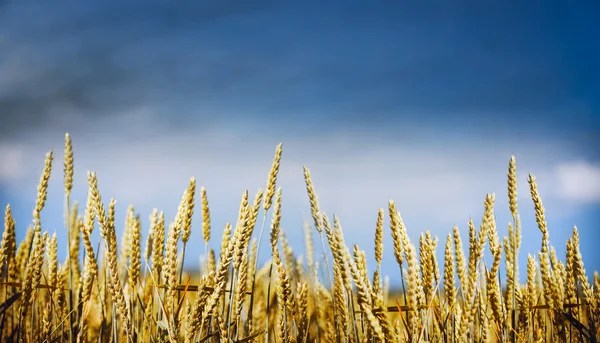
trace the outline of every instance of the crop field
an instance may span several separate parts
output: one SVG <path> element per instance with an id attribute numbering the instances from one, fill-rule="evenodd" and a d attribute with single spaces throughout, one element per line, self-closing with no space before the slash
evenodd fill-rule
<path id="1" fill-rule="evenodd" d="M 74 181 L 83 182 L 84 177 L 74 178 L 74 157 L 71 137 L 65 136 L 64 182 L 65 200 L 64 218 L 69 247 L 59 246 L 56 234 L 49 234 L 41 218 L 47 199 L 48 181 L 57 168 L 52 150 L 47 153 L 30 224 L 15 223 L 9 203 L 5 207 L 0 256 L 0 342 L 412 342 L 596 342 L 600 336 L 600 276 L 586 272 L 579 245 L 581 238 L 576 227 L 566 243 L 566 256 L 558 256 L 550 242 L 542 199 L 533 174 L 527 179 L 536 219 L 542 238 L 536 254 L 519 254 L 522 236 L 517 195 L 516 159 L 507 155 L 507 204 L 496 204 L 494 194 L 483 194 L 485 212 L 479 222 L 468 222 L 468 241 L 463 242 L 457 226 L 444 237 L 433 237 L 429 231 L 422 233 L 418 241 L 413 241 L 393 200 L 373 215 L 373 239 L 368 246 L 346 245 L 340 218 L 328 214 L 320 206 L 310 170 L 305 166 L 306 204 L 313 219 L 305 224 L 305 251 L 293 251 L 281 227 L 283 191 L 276 184 L 284 146 L 278 144 L 270 171 L 265 165 L 266 184 L 255 195 L 242 190 L 238 216 L 224 227 L 212 226 L 208 192 L 192 178 L 183 192 L 176 217 L 167 219 L 160 209 L 141 215 L 131 205 L 125 214 L 115 213 L 115 199 L 101 197 L 102 179 L 93 172 L 87 171 L 88 199 L 81 199 L 81 205 L 70 196 Z M 381 271 L 384 235 L 391 235 L 394 246 L 384 247 L 394 253 L 396 265 L 402 284 L 392 290 Z M 499 237 L 494 207 L 508 206 L 513 217 L 506 237 Z M 183 270 L 184 259 L 205 260 L 198 271 Z M 190 241 L 192 229 L 202 233 L 204 242 Z M 220 240 L 219 250 L 208 249 L 210 240 Z M 367 269 L 367 255 L 376 261 L 377 268 Z M 59 262 L 58 249 L 70 252 L 65 260 Z M 149 216 L 149 227 L 142 228 L 140 216 Z M 435 252 L 443 248 L 444 259 L 439 262 Z M 26 232 L 25 238 L 17 243 L 16 232 Z M 91 239 L 95 229 L 101 234 L 98 241 Z M 526 270 L 518 270 L 519 261 L 526 262 Z M 194 211 L 202 216 L 192 223 Z M 525 283 L 521 282 L 518 274 L 526 274 Z M 259 242 L 270 242 L 259 249 Z"/>

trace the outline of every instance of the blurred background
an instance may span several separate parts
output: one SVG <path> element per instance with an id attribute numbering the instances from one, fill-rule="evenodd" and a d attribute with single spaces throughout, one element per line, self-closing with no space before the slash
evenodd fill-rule
<path id="1" fill-rule="evenodd" d="M 303 223 L 311 218 L 301 167 L 309 166 L 323 211 L 340 216 L 347 244 L 357 243 L 367 251 L 371 270 L 374 266 L 372 249 L 377 211 L 394 199 L 415 244 L 425 229 L 437 236 L 440 265 L 446 236 L 456 224 L 466 240 L 469 218 L 480 224 L 486 192 L 495 192 L 497 224 L 503 237 L 509 221 L 506 176 L 510 156 L 516 155 L 523 234 L 520 262 L 522 280 L 527 254 L 538 254 L 541 242 L 527 183 L 527 173 L 535 174 L 547 215 L 550 239 L 562 259 L 574 224 L 580 230 L 582 254 L 589 274 L 600 269 L 599 230 L 600 180 L 600 45 L 599 9 L 597 4 L 505 1 L 501 3 L 462 1 L 426 5 L 396 1 L 253 1 L 235 0 L 155 1 L 0 1 L 0 205 L 11 204 L 17 224 L 17 238 L 21 241 L 30 222 L 45 153 L 53 148 L 55 159 L 46 209 L 42 212 L 42 228 L 58 235 L 62 260 L 66 255 L 66 236 L 63 220 L 62 164 L 65 132 L 70 132 L 74 146 L 75 172 L 73 198 L 84 205 L 87 192 L 86 170 L 96 171 L 103 200 L 116 197 L 118 236 L 124 224 L 126 208 L 132 203 L 143 220 L 143 238 L 147 235 L 149 214 L 154 207 L 164 211 L 168 221 L 173 219 L 181 196 L 191 176 L 207 189 L 212 217 L 212 247 L 218 249 L 225 222 L 235 223 L 241 195 L 248 188 L 251 199 L 259 188 L 265 188 L 276 145 L 283 142 L 283 154 L 278 183 L 283 191 L 283 229 L 297 255 L 305 255 Z M 198 202 L 187 256 L 186 268 L 197 269 L 205 250 L 201 232 L 201 210 Z M 392 248 L 386 210 L 383 271 L 396 286 L 400 279 Z M 259 260 L 266 261 L 270 251 L 264 248 Z"/>

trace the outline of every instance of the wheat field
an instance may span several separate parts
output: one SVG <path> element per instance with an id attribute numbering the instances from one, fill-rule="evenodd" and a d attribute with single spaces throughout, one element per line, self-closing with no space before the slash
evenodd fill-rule
<path id="1" fill-rule="evenodd" d="M 81 207 L 70 197 L 74 179 L 74 155 L 70 136 L 66 133 L 64 166 L 65 228 L 69 242 L 67 259 L 59 262 L 57 234 L 49 235 L 41 220 L 54 159 L 52 151 L 47 152 L 31 221 L 21 242 L 16 242 L 16 229 L 10 206 L 6 204 L 0 254 L 0 337 L 2 342 L 412 342 L 598 342 L 600 313 L 600 279 L 597 273 L 589 280 L 580 251 L 577 227 L 566 244 L 566 256 L 560 258 L 550 244 L 544 209 L 534 175 L 527 177 L 538 228 L 542 235 L 539 253 L 520 257 L 521 228 L 517 198 L 516 158 L 511 157 L 508 164 L 507 189 L 512 220 L 506 237 L 500 237 L 496 226 L 494 194 L 484 195 L 484 215 L 480 223 L 468 222 L 468 242 L 463 242 L 456 226 L 440 241 L 428 231 L 420 235 L 419 242 L 411 241 L 400 213 L 392 200 L 377 212 L 373 233 L 374 250 L 346 245 L 339 217 L 330 217 L 321 209 L 309 168 L 304 168 L 307 202 L 313 219 L 305 224 L 305 252 L 293 251 L 280 227 L 283 192 L 276 184 L 283 147 L 278 144 L 270 171 L 265 167 L 266 185 L 253 196 L 247 191 L 242 192 L 238 215 L 223 228 L 211 226 L 211 211 L 205 187 L 198 189 L 194 177 L 183 192 L 176 217 L 168 221 L 158 208 L 148 214 L 150 226 L 142 229 L 140 216 L 131 205 L 123 216 L 115 214 L 115 199 L 103 199 L 100 194 L 101 181 L 94 172 L 87 172 L 88 195 Z M 402 285 L 393 291 L 381 272 L 383 235 L 392 235 L 392 246 Z M 185 258 L 198 259 L 190 253 L 201 251 L 205 262 L 192 274 L 182 268 Z M 201 230 L 204 242 L 190 242 L 191 230 Z M 374 270 L 367 270 L 367 253 L 378 263 Z M 209 240 L 220 240 L 220 250 L 209 249 Z M 258 249 L 262 240 L 270 242 L 270 252 Z M 194 211 L 201 212 L 201 222 L 191 222 Z M 436 249 L 444 249 L 444 261 L 437 261 Z M 117 222 L 123 222 L 122 236 L 117 240 Z M 96 243 L 91 238 L 94 230 L 99 230 L 101 239 Z M 259 256 L 269 256 L 268 262 L 259 266 Z M 519 261 L 526 261 L 526 271 L 518 271 Z M 526 283 L 519 282 L 519 273 L 526 273 Z M 313 248 L 313 237 L 321 249 Z"/>

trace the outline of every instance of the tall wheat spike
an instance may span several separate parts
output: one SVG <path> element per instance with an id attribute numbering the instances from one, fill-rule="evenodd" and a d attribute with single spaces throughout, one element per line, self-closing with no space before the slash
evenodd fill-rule
<path id="1" fill-rule="evenodd" d="M 192 221 L 195 206 L 196 178 L 190 178 L 172 220 L 165 222 L 165 212 L 159 207 L 141 215 L 132 203 L 123 214 L 126 219 L 117 226 L 116 199 L 103 204 L 96 173 L 87 171 L 87 197 L 80 213 L 74 190 L 75 172 L 71 136 L 65 135 L 64 183 L 66 236 L 55 233 L 42 222 L 42 211 L 54 195 L 47 192 L 54 154 L 46 154 L 33 211 L 33 223 L 22 227 L 18 224 L 19 206 L 4 205 L 4 229 L 0 243 L 0 342 L 189 342 L 281 342 L 290 343 L 427 342 L 460 343 L 598 342 L 600 331 L 600 276 L 585 271 L 581 232 L 576 226 L 566 242 L 564 257 L 550 241 L 547 217 L 536 178 L 529 174 L 528 183 L 533 206 L 528 213 L 517 202 L 516 157 L 510 156 L 507 175 L 508 219 L 496 207 L 494 192 L 485 195 L 480 226 L 470 219 L 467 224 L 468 241 L 463 238 L 457 224 L 447 229 L 442 261 L 438 261 L 438 238 L 433 231 L 416 232 L 408 229 L 394 200 L 387 200 L 387 209 L 375 207 L 372 231 L 360 231 L 372 239 L 373 249 L 369 254 L 345 234 L 340 215 L 328 216 L 320 204 L 309 168 L 302 168 L 310 212 L 303 223 L 288 222 L 278 178 L 282 161 L 282 144 L 277 144 L 264 191 L 259 189 L 252 200 L 245 189 L 236 216 L 225 223 L 220 242 L 211 242 L 211 228 L 224 212 L 209 207 L 206 189 L 201 186 L 202 225 Z M 526 227 L 521 228 L 521 216 L 534 215 L 541 237 L 540 251 L 528 251 L 524 284 L 519 280 L 519 253 L 523 232 L 532 232 Z M 268 218 L 270 222 L 267 254 L 260 255 L 261 238 Z M 388 219 L 391 236 L 389 256 L 384 248 L 385 226 Z M 200 264 L 183 272 L 184 262 L 198 259 Z M 314 248 L 312 235 L 316 230 L 321 241 L 321 249 Z M 195 241 L 192 231 L 197 226 L 202 228 L 202 237 Z M 298 234 L 303 229 L 305 249 L 299 250 Z M 61 245 L 67 250 L 66 258 L 59 260 Z M 262 215 L 261 232 L 253 230 Z M 148 228 L 142 218 L 148 218 Z"/>

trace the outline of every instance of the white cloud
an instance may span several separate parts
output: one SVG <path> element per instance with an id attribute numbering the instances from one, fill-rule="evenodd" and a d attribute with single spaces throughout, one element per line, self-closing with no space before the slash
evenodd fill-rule
<path id="1" fill-rule="evenodd" d="M 600 201 L 600 165 L 591 163 L 584 161 L 575 161 L 577 162 L 564 163 L 557 166 L 556 171 L 557 183 L 559 194 L 566 199 L 582 203 L 596 203 Z"/>
<path id="2" fill-rule="evenodd" d="M 193 125 L 170 127 L 153 115 L 151 109 L 141 109 L 126 116 L 115 116 L 108 120 L 96 117 L 93 122 L 80 121 L 69 130 L 74 143 L 75 169 L 74 199 L 84 202 L 87 190 L 86 170 L 96 170 L 102 195 L 106 202 L 113 195 L 117 201 L 117 215 L 121 216 L 128 204 L 134 204 L 144 220 L 154 206 L 164 211 L 168 220 L 173 218 L 182 193 L 190 177 L 195 176 L 198 185 L 207 187 L 215 240 L 211 243 L 217 248 L 223 225 L 236 220 L 240 197 L 247 188 L 253 197 L 258 188 L 264 188 L 276 144 L 283 141 L 284 149 L 278 183 L 283 190 L 283 228 L 298 254 L 303 250 L 302 220 L 311 220 L 302 172 L 302 165 L 310 168 L 322 209 L 330 215 L 339 215 L 348 244 L 358 243 L 367 250 L 372 247 L 374 227 L 378 208 L 387 206 L 388 200 L 394 199 L 413 240 L 426 229 L 443 239 L 455 223 L 466 236 L 466 224 L 471 216 L 477 225 L 481 219 L 485 194 L 494 192 L 496 196 L 496 215 L 501 235 L 505 234 L 509 219 L 506 179 L 508 161 L 512 153 L 516 156 L 519 179 L 519 210 L 523 219 L 523 252 L 538 250 L 539 233 L 535 226 L 533 206 L 529 197 L 527 174 L 534 173 L 551 224 L 578 212 L 582 205 L 598 199 L 598 166 L 581 162 L 564 164 L 573 153 L 557 142 L 522 140 L 495 141 L 484 137 L 462 136 L 458 139 L 445 140 L 412 130 L 413 139 L 403 141 L 375 139 L 377 133 L 318 135 L 303 137 L 293 133 L 293 129 L 281 128 L 267 132 L 248 125 L 241 131 L 214 125 L 207 131 Z M 26 211 L 17 214 L 19 222 L 27 224 L 46 152 L 52 148 L 56 154 L 46 208 L 42 214 L 44 225 L 49 231 L 62 228 L 62 168 L 64 128 L 57 121 L 41 130 L 35 130 L 10 142 L 0 142 L 0 186 L 11 204 L 25 204 Z M 553 230 L 553 238 L 561 242 L 568 231 Z M 201 232 L 193 229 L 191 241 L 202 241 Z M 384 245 L 391 246 L 390 236 L 386 235 Z"/>
<path id="3" fill-rule="evenodd" d="M 13 180 L 19 177 L 19 175 L 23 172 L 24 168 L 24 155 L 22 150 L 18 146 L 6 144 L 4 145 L 0 145 L 0 181 L 5 180 Z"/>
<path id="4" fill-rule="evenodd" d="M 479 220 L 485 193 L 496 192 L 499 213 L 505 210 L 506 198 L 505 174 L 510 154 L 516 153 L 519 171 L 532 171 L 537 175 L 545 205 L 556 203 L 559 199 L 549 187 L 553 169 L 567 153 L 558 147 L 549 150 L 546 142 L 490 142 L 481 137 L 468 140 L 451 140 L 441 147 L 438 141 L 418 138 L 410 142 L 398 142 L 371 139 L 377 134 L 368 132 L 359 137 L 347 133 L 307 138 L 294 135 L 290 129 L 280 131 L 278 136 L 255 134 L 252 127 L 245 127 L 245 131 L 229 131 L 223 128 L 199 132 L 183 128 L 166 130 L 149 109 L 141 109 L 126 116 L 118 117 L 106 122 L 99 120 L 80 126 L 71 131 L 75 152 L 75 187 L 85 196 L 85 170 L 97 171 L 102 194 L 113 196 L 122 203 L 132 203 L 144 209 L 156 206 L 170 211 L 176 207 L 182 192 L 191 176 L 197 177 L 198 184 L 206 186 L 214 206 L 226 206 L 234 216 L 241 193 L 247 188 L 252 192 L 264 187 L 275 146 L 281 140 L 285 145 L 279 181 L 284 193 L 287 213 L 293 217 L 309 216 L 302 172 L 302 165 L 310 167 L 322 207 L 330 214 L 337 213 L 346 224 L 346 232 L 362 232 L 361 227 L 373 222 L 378 208 L 387 206 L 388 199 L 394 199 L 407 222 L 418 226 L 415 230 L 431 229 L 446 232 L 449 225 L 466 223 L 469 217 Z M 36 132 L 12 146 L 0 144 L 0 160 L 10 162 L 0 169 L 0 180 L 9 185 L 10 196 L 31 195 L 21 189 L 34 189 L 42 169 L 44 153 L 53 147 L 55 153 L 55 168 L 51 184 L 60 194 L 63 131 L 53 124 L 45 133 Z M 575 184 L 568 175 L 588 173 L 587 184 L 595 180 L 592 171 L 561 167 L 562 196 L 588 195 L 589 188 Z M 519 189 L 524 198 L 528 192 L 526 178 L 522 175 Z M 556 206 L 558 210 L 569 211 L 568 207 Z"/>

